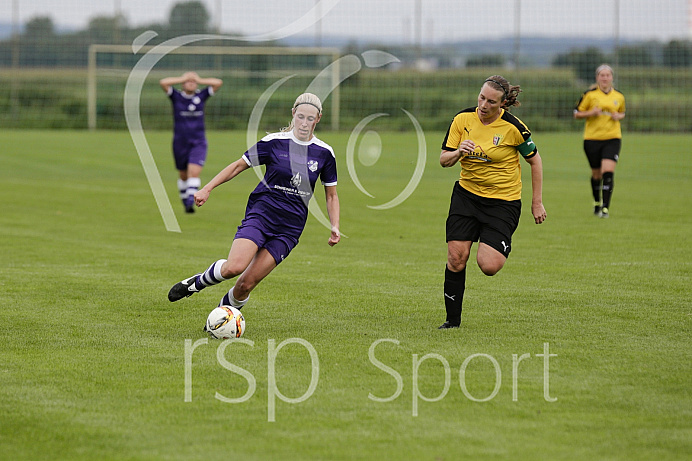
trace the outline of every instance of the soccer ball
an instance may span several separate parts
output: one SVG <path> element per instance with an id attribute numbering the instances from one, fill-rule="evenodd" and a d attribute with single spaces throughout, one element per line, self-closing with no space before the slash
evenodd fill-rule
<path id="1" fill-rule="evenodd" d="M 227 339 L 238 338 L 242 336 L 245 330 L 245 320 L 240 310 L 230 306 L 219 306 L 212 310 L 207 319 L 205 329 L 212 338 L 221 339 Z"/>

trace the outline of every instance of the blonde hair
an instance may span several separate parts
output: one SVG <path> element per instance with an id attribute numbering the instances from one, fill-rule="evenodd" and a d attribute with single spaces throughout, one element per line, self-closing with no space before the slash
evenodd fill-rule
<path id="1" fill-rule="evenodd" d="M 614 77 L 614 72 L 612 68 L 612 67 L 607 64 L 602 64 L 597 68 L 595 72 L 595 76 L 598 77 L 598 76 L 601 72 L 605 70 L 609 70 Z"/>
<path id="2" fill-rule="evenodd" d="M 318 109 L 318 117 L 322 112 L 322 104 L 318 96 L 314 94 L 310 93 L 303 93 L 297 97 L 292 108 L 292 113 L 295 111 L 297 107 L 303 104 L 307 104 L 312 106 Z M 294 121 L 293 116 L 288 126 L 281 129 L 281 132 L 285 132 L 290 131 L 294 128 Z"/>
<path id="3" fill-rule="evenodd" d="M 598 67 L 597 68 L 595 72 L 595 78 L 597 79 L 599 74 L 603 71 L 606 70 L 610 70 L 612 76 L 614 77 L 614 72 L 612 68 L 612 67 L 607 64 L 603 64 Z M 589 90 L 594 89 L 598 87 L 599 86 L 597 82 L 595 82 L 589 86 Z"/>

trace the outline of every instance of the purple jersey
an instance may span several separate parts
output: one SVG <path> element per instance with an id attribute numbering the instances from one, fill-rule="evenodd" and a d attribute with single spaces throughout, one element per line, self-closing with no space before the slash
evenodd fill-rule
<path id="1" fill-rule="evenodd" d="M 318 177 L 325 186 L 335 186 L 337 182 L 336 162 L 332 147 L 315 137 L 308 142 L 298 141 L 293 131 L 270 134 L 266 136 L 244 154 L 243 158 L 250 167 L 265 165 L 266 169 L 264 178 L 250 195 L 246 209 L 245 220 L 252 219 L 261 223 L 269 233 L 290 235 L 298 239 L 302 232 L 306 222 L 308 213 L 308 203 L 312 196 Z"/>
<path id="2" fill-rule="evenodd" d="M 181 137 L 187 139 L 205 139 L 204 108 L 205 102 L 209 97 L 213 95 L 213 90 L 210 86 L 201 90 L 197 90 L 195 94 L 189 95 L 170 86 L 168 95 L 172 102 L 174 118 L 174 137 Z"/>

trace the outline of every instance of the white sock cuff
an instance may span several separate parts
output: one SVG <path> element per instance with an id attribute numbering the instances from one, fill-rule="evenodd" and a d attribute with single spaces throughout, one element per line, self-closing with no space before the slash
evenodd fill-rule
<path id="1" fill-rule="evenodd" d="M 217 261 L 217 262 L 214 266 L 214 277 L 218 280 L 229 280 L 221 275 L 221 268 L 223 263 L 226 262 L 226 259 L 221 259 Z"/>
<path id="2" fill-rule="evenodd" d="M 194 188 L 199 189 L 201 185 L 201 179 L 198 177 L 189 177 L 187 181 L 187 187 L 190 188 Z"/>
<path id="3" fill-rule="evenodd" d="M 177 182 L 177 184 L 179 191 L 186 191 L 188 186 L 188 182 L 186 180 L 178 179 Z"/>
<path id="4" fill-rule="evenodd" d="M 233 293 L 233 289 L 232 287 L 229 291 L 229 297 L 232 307 L 241 308 L 246 304 L 249 299 L 249 297 L 242 301 L 237 300 L 234 296 Z"/>

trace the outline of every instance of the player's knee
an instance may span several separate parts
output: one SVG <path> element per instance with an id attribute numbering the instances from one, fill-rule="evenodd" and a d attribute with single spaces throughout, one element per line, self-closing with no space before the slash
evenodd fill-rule
<path id="1" fill-rule="evenodd" d="M 500 267 L 495 267 L 483 266 L 479 266 L 481 270 L 485 275 L 489 276 L 493 276 L 502 268 Z"/>
<path id="2" fill-rule="evenodd" d="M 459 272 L 463 270 L 466 266 L 468 260 L 469 254 L 468 252 L 460 251 L 452 251 L 451 248 L 448 252 L 448 256 L 447 265 L 450 270 L 454 272 Z"/>
<path id="3" fill-rule="evenodd" d="M 227 261 L 221 266 L 221 275 L 226 279 L 230 279 L 235 277 L 241 274 L 245 269 L 245 267 L 242 267 L 236 263 L 232 263 Z"/>
<path id="4" fill-rule="evenodd" d="M 448 257 L 447 265 L 449 269 L 453 272 L 459 272 L 463 270 L 466 266 L 467 258 L 465 258 L 460 255 L 453 255 L 449 254 Z"/>
<path id="5" fill-rule="evenodd" d="M 504 264 L 503 262 L 491 261 L 478 261 L 479 267 L 484 274 L 488 276 L 493 276 L 499 272 L 502 268 Z"/>
<path id="6" fill-rule="evenodd" d="M 256 285 L 254 282 L 246 279 L 239 279 L 236 283 L 234 287 L 234 297 L 237 299 L 245 299 Z"/>

